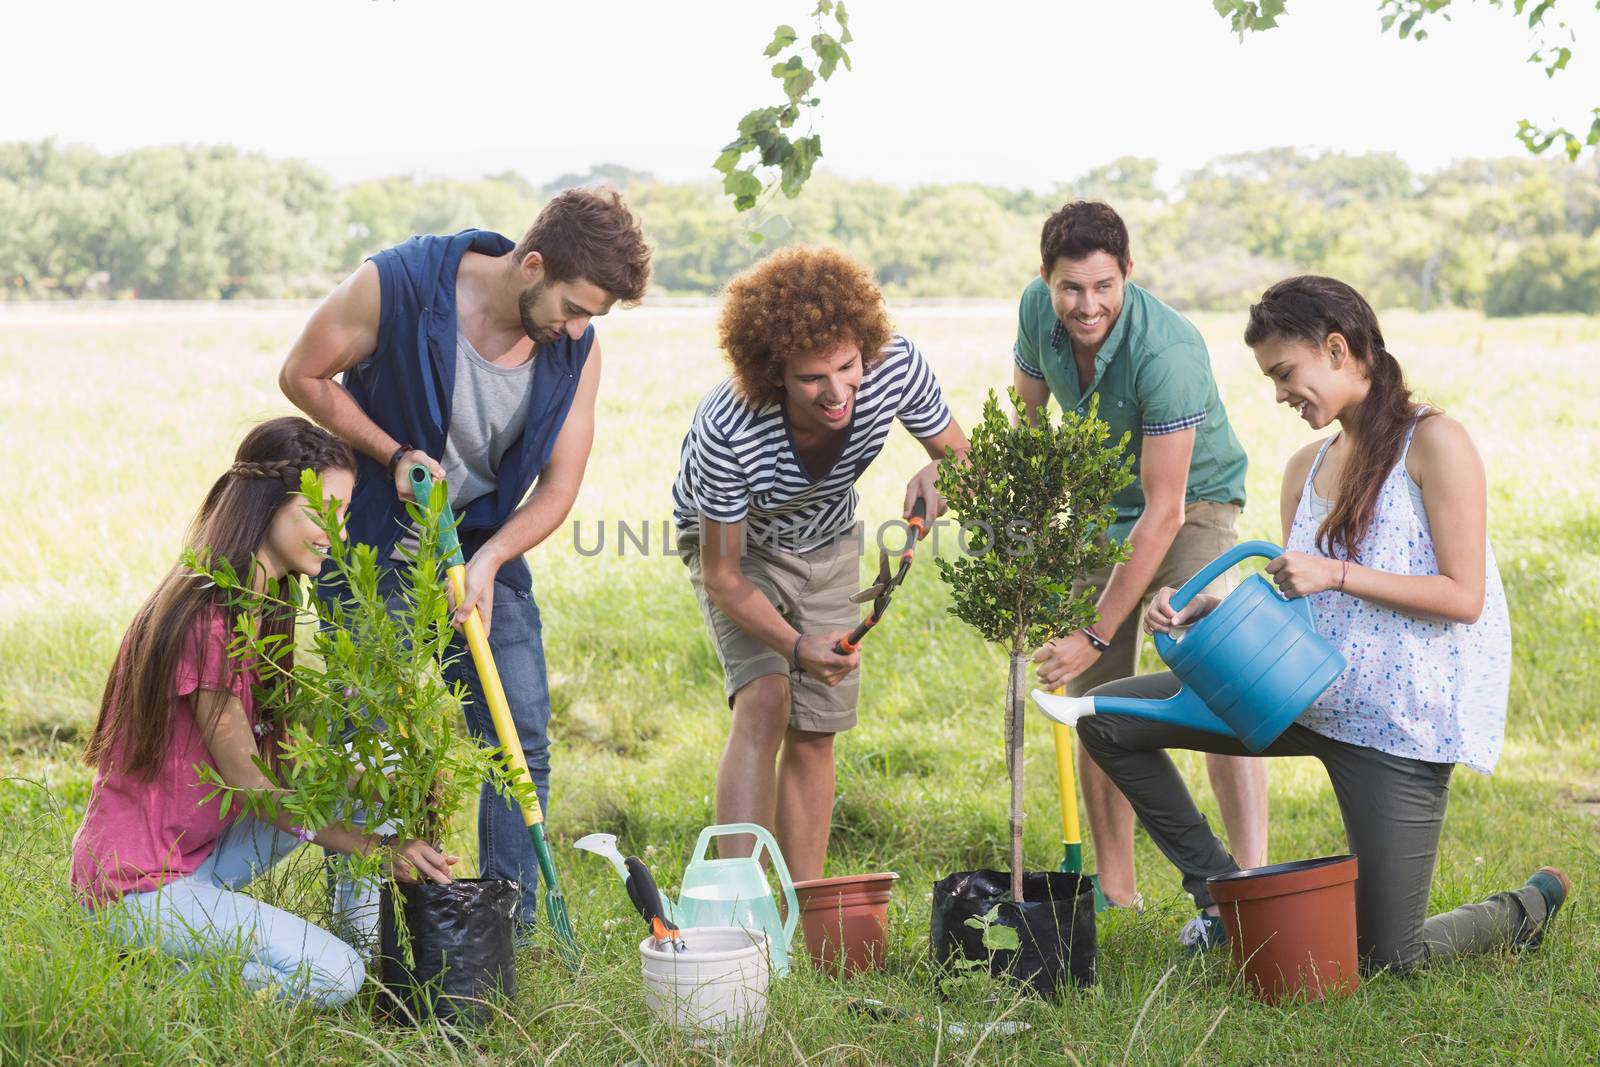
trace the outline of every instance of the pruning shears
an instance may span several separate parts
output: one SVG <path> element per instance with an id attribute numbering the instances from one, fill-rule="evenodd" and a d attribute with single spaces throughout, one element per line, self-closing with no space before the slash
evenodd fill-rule
<path id="1" fill-rule="evenodd" d="M 866 633 L 881 620 L 889 605 L 893 593 L 904 580 L 912 564 L 916 545 L 926 527 L 927 506 L 925 499 L 919 496 L 914 503 L 911 516 L 907 520 L 909 535 L 907 546 L 900 558 L 897 570 L 891 572 L 888 551 L 880 549 L 880 566 L 876 582 L 849 597 L 852 603 L 872 602 L 871 611 L 848 636 L 835 643 L 833 652 L 846 656 L 857 651 Z"/>

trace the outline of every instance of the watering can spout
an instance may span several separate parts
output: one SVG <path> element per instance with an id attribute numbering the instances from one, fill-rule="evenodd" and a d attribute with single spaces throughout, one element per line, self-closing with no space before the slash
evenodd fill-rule
<path id="1" fill-rule="evenodd" d="M 1035 688 L 1031 693 L 1031 698 L 1039 710 L 1048 718 L 1062 725 L 1075 727 L 1082 716 L 1093 714 L 1096 710 L 1093 698 L 1085 697 L 1071 697 L 1049 693 Z"/>
<path id="2" fill-rule="evenodd" d="M 1235 736 L 1234 731 L 1208 709 L 1204 702 L 1187 686 L 1163 701 L 1116 696 L 1070 697 L 1058 696 L 1036 689 L 1031 694 L 1034 703 L 1046 717 L 1069 726 L 1076 726 L 1082 717 L 1093 714 L 1122 714 L 1228 736 Z"/>

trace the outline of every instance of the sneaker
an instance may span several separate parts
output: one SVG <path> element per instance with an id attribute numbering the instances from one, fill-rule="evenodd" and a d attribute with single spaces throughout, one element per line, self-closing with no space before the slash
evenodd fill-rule
<path id="1" fill-rule="evenodd" d="M 1564 903 L 1571 890 L 1570 878 L 1558 868 L 1546 866 L 1541 868 L 1528 878 L 1526 884 L 1538 889 L 1546 904 L 1546 914 L 1544 919 L 1532 933 L 1523 939 L 1519 947 L 1526 949 L 1537 948 L 1541 942 L 1545 931 Z"/>
<path id="2" fill-rule="evenodd" d="M 1220 917 L 1201 912 L 1184 926 L 1180 934 L 1179 941 L 1191 957 L 1225 945 L 1228 939 L 1225 927 Z"/>

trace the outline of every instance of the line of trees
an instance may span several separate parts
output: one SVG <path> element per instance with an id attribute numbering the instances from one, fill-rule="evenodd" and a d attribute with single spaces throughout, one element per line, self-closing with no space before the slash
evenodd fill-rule
<path id="1" fill-rule="evenodd" d="M 1480 308 L 1493 315 L 1600 311 L 1600 159 L 1578 165 L 1525 158 L 1463 161 L 1418 174 L 1392 154 L 1313 153 L 1283 148 L 1219 158 L 1164 189 L 1151 159 L 1125 158 L 1043 192 L 975 184 L 897 186 L 818 173 L 797 200 L 776 203 L 785 217 L 759 225 L 768 240 L 751 241 L 752 219 L 733 212 L 717 182 L 666 182 L 610 164 L 538 187 L 512 172 L 471 181 L 398 177 L 340 186 L 306 162 L 272 159 L 223 146 L 171 146 L 109 155 L 46 141 L 0 144 L 0 289 L 8 298 L 248 298 L 316 295 L 373 251 L 417 233 L 485 226 L 517 237 L 552 193 L 571 185 L 604 180 L 625 189 L 656 243 L 655 283 L 664 295 L 714 294 L 730 276 L 782 242 L 838 244 L 871 265 L 889 295 L 926 297 L 1013 297 L 1037 269 L 1037 235 L 1045 215 L 1069 197 L 1104 198 L 1125 215 L 1133 235 L 1137 276 L 1165 299 L 1184 308 L 1237 308 L 1279 277 L 1306 270 L 1336 275 L 1360 287 L 1382 306 Z"/>

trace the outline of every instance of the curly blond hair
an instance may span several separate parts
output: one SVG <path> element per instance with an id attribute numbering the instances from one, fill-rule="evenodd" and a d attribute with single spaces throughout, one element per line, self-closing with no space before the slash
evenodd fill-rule
<path id="1" fill-rule="evenodd" d="M 891 331 L 881 292 L 866 268 L 841 251 L 825 248 L 791 247 L 777 251 L 733 279 L 726 287 L 718 337 L 731 365 L 735 392 L 748 404 L 759 408 L 781 396 L 784 367 L 790 360 L 829 351 L 848 341 L 857 344 L 862 354 L 864 372 L 881 364 Z"/>

